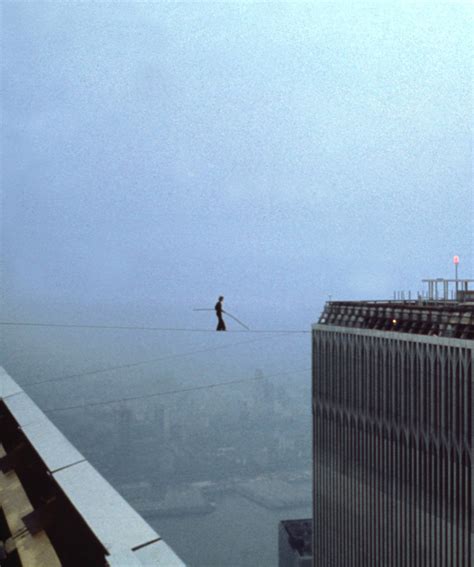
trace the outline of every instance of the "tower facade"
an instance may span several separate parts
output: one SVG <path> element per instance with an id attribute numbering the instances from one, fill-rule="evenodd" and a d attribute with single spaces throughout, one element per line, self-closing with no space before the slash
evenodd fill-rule
<path id="1" fill-rule="evenodd" d="M 343 566 L 471 566 L 473 561 L 473 450 L 474 304 L 396 302 L 333 302 L 327 304 L 318 324 L 313 326 L 313 370 L 314 530 L 313 550 L 316 566 L 338 567 Z"/>

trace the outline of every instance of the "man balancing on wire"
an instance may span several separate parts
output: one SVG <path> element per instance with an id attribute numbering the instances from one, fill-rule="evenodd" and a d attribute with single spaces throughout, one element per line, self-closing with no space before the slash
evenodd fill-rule
<path id="1" fill-rule="evenodd" d="M 223 296 L 220 296 L 218 301 L 215 306 L 216 315 L 218 319 L 217 331 L 226 331 L 226 326 L 221 314 L 226 312 L 223 309 L 222 305 L 224 298 Z"/>
<path id="2" fill-rule="evenodd" d="M 225 313 L 229 317 L 237 322 L 241 326 L 248 331 L 250 331 L 249 327 L 243 323 L 233 315 L 231 313 L 224 311 L 222 305 L 224 298 L 223 296 L 220 296 L 214 308 L 216 315 L 218 319 L 217 331 L 226 331 L 226 326 L 221 314 Z M 195 308 L 194 311 L 212 311 L 212 308 Z"/>

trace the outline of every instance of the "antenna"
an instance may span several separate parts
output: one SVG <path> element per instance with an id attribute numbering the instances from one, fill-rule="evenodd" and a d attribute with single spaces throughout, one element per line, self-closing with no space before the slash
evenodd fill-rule
<path id="1" fill-rule="evenodd" d="M 459 262 L 460 260 L 458 255 L 455 255 L 453 259 L 453 261 L 455 268 L 455 287 L 456 297 L 457 299 L 458 291 L 458 268 Z"/>

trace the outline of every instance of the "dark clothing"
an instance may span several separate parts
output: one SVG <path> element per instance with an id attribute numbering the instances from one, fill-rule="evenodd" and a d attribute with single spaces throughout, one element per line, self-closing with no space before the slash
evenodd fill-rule
<path id="1" fill-rule="evenodd" d="M 216 315 L 218 319 L 217 331 L 225 331 L 226 329 L 225 323 L 222 317 L 223 310 L 221 301 L 218 301 L 215 306 Z"/>

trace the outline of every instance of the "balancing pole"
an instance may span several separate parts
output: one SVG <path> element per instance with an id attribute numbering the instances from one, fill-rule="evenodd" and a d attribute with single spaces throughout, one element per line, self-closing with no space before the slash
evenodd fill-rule
<path id="1" fill-rule="evenodd" d="M 227 311 L 223 311 L 224 313 L 233 319 L 239 324 L 247 330 L 250 330 L 250 328 L 234 316 L 228 312 Z"/>
<path id="2" fill-rule="evenodd" d="M 223 313 L 227 315 L 234 320 L 244 328 L 247 330 L 250 330 L 250 328 L 239 320 L 239 319 L 234 316 L 228 312 L 223 310 Z M 192 310 L 195 311 L 214 311 L 214 309 L 212 308 L 196 308 Z"/>

